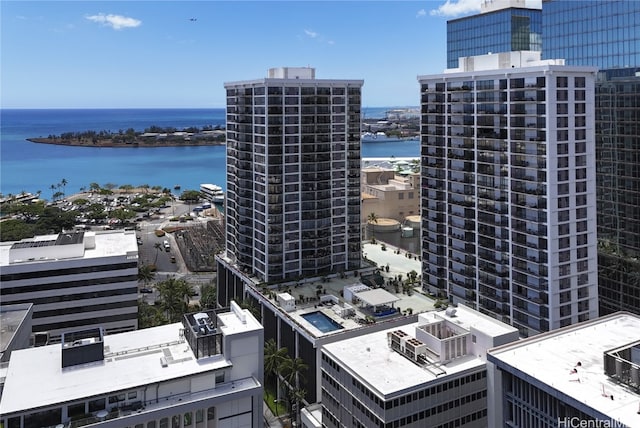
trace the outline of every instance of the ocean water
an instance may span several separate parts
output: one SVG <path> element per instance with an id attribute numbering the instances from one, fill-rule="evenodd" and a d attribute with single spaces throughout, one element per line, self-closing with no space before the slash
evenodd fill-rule
<path id="1" fill-rule="evenodd" d="M 12 110 L 2 109 L 0 113 L 0 192 L 4 195 L 40 191 L 43 198 L 50 199 L 53 193 L 62 189 L 50 189 L 64 179 L 68 182 L 64 189 L 67 194 L 74 193 L 94 182 L 104 186 L 108 182 L 119 186 L 129 184 L 135 186 L 145 184 L 171 188 L 179 184 L 182 189 L 198 189 L 201 183 L 215 183 L 226 189 L 226 146 L 131 148 L 106 148 L 74 147 L 32 143 L 27 138 L 59 135 L 65 132 L 99 131 L 103 130 L 115 132 L 132 128 L 139 132 L 152 126 L 180 128 L 225 125 L 225 109 L 94 109 L 72 110 L 61 109 L 43 110 Z M 418 140 L 389 143 L 363 143 L 362 148 L 362 158 L 397 157 L 418 157 L 420 152 Z M 367 118 L 384 118 L 384 112 L 391 107 L 362 108 Z"/>

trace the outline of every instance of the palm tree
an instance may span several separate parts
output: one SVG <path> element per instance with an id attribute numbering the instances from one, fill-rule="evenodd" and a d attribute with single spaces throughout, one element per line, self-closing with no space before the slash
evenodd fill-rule
<path id="1" fill-rule="evenodd" d="M 283 377 L 285 381 L 288 385 L 290 391 L 300 386 L 300 383 L 306 382 L 306 380 L 303 373 L 308 370 L 308 366 L 303 359 L 298 357 L 292 358 L 289 357 L 283 362 L 281 371 Z"/>
<path id="2" fill-rule="evenodd" d="M 301 358 L 297 357 L 293 358 L 289 357 L 282 363 L 282 375 L 288 388 L 288 394 L 287 394 L 290 404 L 290 409 L 292 409 L 292 415 L 296 421 L 300 405 L 300 401 L 304 400 L 307 392 L 301 388 L 300 384 L 306 382 L 306 380 L 303 373 L 308 370 L 308 366 Z"/>
<path id="3" fill-rule="evenodd" d="M 282 367 L 284 362 L 287 358 L 288 351 L 286 347 L 278 347 L 278 346 L 273 338 L 265 342 L 264 355 L 264 365 L 265 375 L 267 379 L 276 379 L 280 376 Z"/>
<path id="4" fill-rule="evenodd" d="M 51 184 L 49 188 L 52 192 L 52 202 L 55 202 L 55 198 L 54 196 L 56 188 L 56 186 L 55 184 Z"/>
<path id="5" fill-rule="evenodd" d="M 372 212 L 368 215 L 367 220 L 367 222 L 371 229 L 371 239 L 372 243 L 375 243 L 375 236 L 374 232 L 375 230 L 373 224 L 376 223 L 377 225 L 379 217 L 373 212 Z"/>
<path id="6" fill-rule="evenodd" d="M 138 274 L 138 281 L 142 281 L 145 285 L 152 281 L 155 277 L 155 272 L 153 268 L 151 266 L 147 265 L 143 265 L 139 267 Z"/>
<path id="7" fill-rule="evenodd" d="M 63 189 L 63 195 L 67 194 L 66 193 L 66 186 L 68 183 L 68 181 L 64 178 L 63 178 L 60 183 Z"/>
<path id="8" fill-rule="evenodd" d="M 211 309 L 216 308 L 217 304 L 217 291 L 215 283 L 211 282 L 211 283 L 203 285 L 201 288 L 200 304 L 202 308 L 206 308 Z"/>
<path id="9" fill-rule="evenodd" d="M 294 388 L 291 392 L 291 400 L 294 404 L 292 407 L 292 416 L 295 422 L 299 421 L 299 416 L 300 412 L 301 402 L 305 401 L 307 393 L 306 389 L 300 388 Z"/>
<path id="10" fill-rule="evenodd" d="M 159 283 L 155 286 L 159 293 L 159 305 L 169 322 L 179 322 L 183 314 L 187 312 L 189 299 L 193 291 L 192 286 L 183 279 L 169 278 Z"/>

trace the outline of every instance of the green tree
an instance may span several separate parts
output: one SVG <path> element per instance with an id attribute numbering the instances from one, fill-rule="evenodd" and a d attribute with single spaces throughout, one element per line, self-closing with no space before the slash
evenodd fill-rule
<path id="1" fill-rule="evenodd" d="M 284 363 L 288 357 L 288 351 L 286 347 L 278 347 L 274 339 L 270 339 L 265 343 L 264 352 L 264 368 L 266 380 L 272 382 L 271 385 L 276 383 L 272 383 L 279 378 Z"/>
<path id="2" fill-rule="evenodd" d="M 306 382 L 304 374 L 308 369 L 308 365 L 299 357 L 292 358 L 288 356 L 282 364 L 281 373 L 287 387 L 287 395 L 292 412 L 292 416 L 296 422 L 301 402 L 306 397 L 306 391 L 302 389 L 301 384 Z"/>
<path id="3" fill-rule="evenodd" d="M 180 199 L 185 201 L 188 203 L 196 203 L 200 200 L 201 196 L 201 192 L 194 190 L 186 190 L 181 193 Z"/>
<path id="4" fill-rule="evenodd" d="M 129 193 L 134 189 L 133 185 L 129 184 L 124 184 L 120 186 L 119 185 L 119 189 L 123 190 L 125 193 Z"/>
<path id="5" fill-rule="evenodd" d="M 182 315 L 188 311 L 188 304 L 190 297 L 193 293 L 193 287 L 183 279 L 169 278 L 158 283 L 156 287 L 159 293 L 159 305 L 166 319 L 170 322 L 177 322 L 181 320 Z"/>
<path id="6" fill-rule="evenodd" d="M 117 209 L 112 211 L 111 214 L 112 217 L 118 219 L 121 223 L 125 223 L 130 219 L 136 217 L 136 213 L 133 211 L 127 209 L 119 208 Z"/>
<path id="7" fill-rule="evenodd" d="M 64 178 L 63 178 L 60 183 L 63 189 L 62 194 L 63 192 L 63 196 L 66 195 L 66 186 L 68 183 L 68 181 Z"/>
<path id="8" fill-rule="evenodd" d="M 138 274 L 138 281 L 142 281 L 145 285 L 149 283 L 155 279 L 155 270 L 152 266 L 146 265 L 142 265 L 139 267 Z"/>
<path id="9" fill-rule="evenodd" d="M 15 241 L 35 236 L 34 225 L 28 224 L 22 220 L 14 219 L 9 219 L 2 222 L 2 226 L 0 228 L 0 241 Z"/>
<path id="10" fill-rule="evenodd" d="M 285 381 L 288 386 L 289 390 L 300 387 L 300 383 L 305 383 L 306 381 L 304 374 L 308 369 L 308 365 L 304 361 L 302 358 L 297 357 L 293 358 L 289 357 L 282 363 L 281 373 Z"/>
<path id="11" fill-rule="evenodd" d="M 160 308 L 154 305 L 151 305 L 142 301 L 138 301 L 138 328 L 140 329 L 158 326 L 168 323 L 164 317 Z"/>
<path id="12" fill-rule="evenodd" d="M 200 301 L 200 305 L 204 308 L 209 309 L 213 309 L 217 307 L 217 291 L 216 287 L 214 283 L 210 283 L 202 286 L 201 291 Z"/>
<path id="13" fill-rule="evenodd" d="M 373 212 L 372 212 L 368 215 L 367 220 L 367 224 L 369 225 L 371 233 L 371 239 L 374 244 L 375 242 L 375 233 L 374 223 L 377 224 L 379 219 L 377 215 Z"/>

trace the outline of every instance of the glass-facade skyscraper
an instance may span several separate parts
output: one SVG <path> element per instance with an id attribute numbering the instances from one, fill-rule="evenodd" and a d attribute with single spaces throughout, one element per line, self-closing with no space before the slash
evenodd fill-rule
<path id="1" fill-rule="evenodd" d="M 600 0 L 566 1 L 550 0 L 542 3 L 543 58 L 564 58 L 567 64 L 597 66 L 600 70 L 596 84 L 596 142 L 599 257 L 599 291 L 601 316 L 622 309 L 640 314 L 640 1 Z"/>
<path id="2" fill-rule="evenodd" d="M 541 34 L 542 26 L 540 9 L 525 8 L 525 0 L 500 1 L 483 2 L 480 14 L 447 21 L 447 68 L 458 68 L 458 58 L 501 52 L 518 51 L 540 51 L 542 47 Z"/>

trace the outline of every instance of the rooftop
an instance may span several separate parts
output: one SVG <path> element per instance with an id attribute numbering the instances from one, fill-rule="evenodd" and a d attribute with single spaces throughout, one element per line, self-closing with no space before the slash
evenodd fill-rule
<path id="1" fill-rule="evenodd" d="M 43 407 L 62 402 L 77 400 L 96 395 L 103 395 L 115 390 L 124 390 L 226 367 L 230 364 L 222 354 L 197 360 L 181 333 L 183 326 L 180 322 L 168 325 L 112 335 L 104 336 L 104 360 L 62 368 L 62 348 L 60 344 L 13 351 L 0 404 L 0 413 L 11 413 L 33 408 Z M 165 357 L 166 367 L 161 364 L 161 357 Z"/>
<path id="2" fill-rule="evenodd" d="M 6 305 L 0 306 L 0 358 L 7 349 L 19 327 L 25 320 L 33 306 L 30 302 L 25 304 Z"/>
<path id="3" fill-rule="evenodd" d="M 629 313 L 619 312 L 611 315 L 535 336 L 525 340 L 495 348 L 489 352 L 490 360 L 495 360 L 501 365 L 506 364 L 539 383 L 544 384 L 627 426 L 640 426 L 640 395 L 630 387 L 619 382 L 604 373 L 604 353 L 637 341 L 640 337 L 640 317 Z"/>
<path id="4" fill-rule="evenodd" d="M 63 259 L 86 259 L 116 256 L 128 256 L 137 257 L 138 250 L 134 231 L 114 230 L 115 231 L 93 232 L 65 233 L 49 235 L 43 235 L 18 241 L 0 243 L 0 266 L 7 266 L 19 264 L 46 262 Z"/>
<path id="5" fill-rule="evenodd" d="M 325 345 L 323 349 L 335 359 L 341 362 L 343 366 L 357 370 L 358 376 L 374 390 L 385 396 L 398 394 L 415 386 L 433 381 L 444 375 L 450 375 L 483 366 L 486 360 L 471 353 L 442 364 L 418 364 L 407 357 L 389 348 L 388 333 L 413 338 L 413 342 L 418 342 L 415 340 L 417 327 L 426 325 L 434 318 L 447 320 L 464 329 L 476 328 L 488 334 L 497 336 L 518 331 L 513 328 L 460 305 L 456 311 L 432 311 L 419 316 L 418 322 L 335 342 Z"/>
<path id="6" fill-rule="evenodd" d="M 264 296 L 271 296 L 273 304 L 287 314 L 289 318 L 299 325 L 314 337 L 321 337 L 333 334 L 338 330 L 348 330 L 362 327 L 368 315 L 373 315 L 372 311 L 367 309 L 365 298 L 355 303 L 348 301 L 345 289 L 361 283 L 361 276 L 354 276 L 354 272 L 347 272 L 343 276 L 337 275 L 324 278 L 312 278 L 284 283 L 266 285 L 257 282 L 257 278 L 249 277 L 254 280 L 254 288 Z M 370 304 L 384 305 L 386 303 L 392 304 L 395 312 L 388 308 L 387 314 L 376 318 L 380 322 L 398 317 L 397 307 L 402 312 L 410 308 L 413 314 L 433 310 L 435 301 L 430 297 L 422 294 L 420 283 L 416 282 L 411 288 L 411 294 L 405 293 L 400 285 L 398 292 L 385 281 L 401 275 L 404 281 L 410 271 L 421 272 L 421 263 L 415 255 L 408 256 L 406 251 L 397 249 L 387 244 L 384 251 L 381 243 L 373 244 L 365 243 L 363 247 L 363 254 L 370 260 L 376 262 L 385 283 L 384 288 L 379 288 L 371 296 L 378 296 L 383 289 L 393 296 L 386 295 L 381 299 L 368 300 Z M 313 312 L 321 312 L 333 321 L 336 328 L 329 331 L 322 331 L 303 316 Z M 374 267 L 360 269 L 360 275 L 367 276 L 373 273 Z M 295 307 L 289 297 L 284 294 L 290 295 L 295 303 Z M 389 272 L 384 268 L 389 264 Z M 367 291 L 363 289 L 358 292 Z"/>

